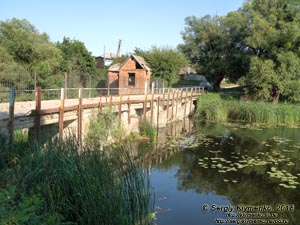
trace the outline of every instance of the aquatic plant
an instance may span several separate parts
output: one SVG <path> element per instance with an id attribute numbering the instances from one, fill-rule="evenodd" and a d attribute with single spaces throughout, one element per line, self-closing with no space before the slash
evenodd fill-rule
<path id="1" fill-rule="evenodd" d="M 151 191 L 148 174 L 140 168 L 141 166 L 133 164 L 125 148 L 107 149 L 101 152 L 98 148 L 84 147 L 80 150 L 74 137 L 63 141 L 55 140 L 48 143 L 43 147 L 38 145 L 32 153 L 23 158 L 20 166 L 19 177 L 20 183 L 19 188 L 27 193 L 34 192 L 40 193 L 46 204 L 46 210 L 50 212 L 55 212 L 60 214 L 69 221 L 81 224 L 149 224 L 150 219 L 149 216 L 152 211 L 151 195 Z"/>
<path id="2" fill-rule="evenodd" d="M 202 140 L 200 147 L 205 147 L 214 148 L 216 149 L 207 149 L 208 157 L 203 157 L 198 160 L 198 164 L 201 168 L 217 170 L 218 173 L 223 174 L 223 181 L 226 182 L 238 183 L 238 179 L 230 179 L 230 177 L 237 177 L 238 174 L 243 173 L 251 173 L 255 171 L 259 171 L 264 174 L 267 175 L 269 182 L 274 183 L 284 188 L 295 189 L 300 186 L 300 173 L 296 173 L 296 161 L 289 157 L 289 154 L 298 154 L 300 146 L 296 144 L 292 144 L 292 140 L 285 138 L 275 136 L 266 141 L 262 141 L 261 144 L 263 147 L 259 152 L 250 152 L 246 149 L 243 150 L 243 154 L 232 150 L 229 157 L 222 151 L 222 147 L 216 147 L 216 142 L 206 146 Z M 281 147 L 291 149 L 289 150 L 282 150 Z M 228 136 L 227 139 L 230 140 L 232 136 Z M 280 146 L 280 150 L 275 147 Z M 207 139 L 205 136 L 203 139 Z"/>
<path id="3" fill-rule="evenodd" d="M 149 122 L 146 118 L 142 118 L 140 121 L 139 127 L 140 133 L 142 136 L 146 136 L 149 137 L 151 142 L 155 142 L 156 141 L 157 131 L 156 133 L 156 128 L 152 125 L 150 121 Z"/>
<path id="4" fill-rule="evenodd" d="M 233 98 L 225 98 L 224 95 L 214 94 L 208 94 L 199 96 L 196 114 L 195 115 L 196 120 L 202 120 L 214 122 L 225 122 L 229 121 L 234 122 L 238 122 L 254 124 L 256 123 L 260 124 L 273 125 L 281 125 L 296 126 L 300 124 L 300 106 L 292 104 L 274 104 L 265 102 L 253 101 L 240 101 Z"/>
<path id="5" fill-rule="evenodd" d="M 13 152 L 13 155 L 6 154 L 14 146 L 6 146 L 7 151 L 4 151 L 6 158 L 0 158 L 1 165 L 0 188 L 5 188 L 11 186 L 15 186 L 17 191 L 16 195 L 19 204 L 34 196 L 38 196 L 38 214 L 42 219 L 49 215 L 56 215 L 51 219 L 62 219 L 61 223 L 51 223 L 55 224 L 151 224 L 151 214 L 154 210 L 153 201 L 153 192 L 150 185 L 149 176 L 148 172 L 143 170 L 141 164 L 138 160 L 133 161 L 129 156 L 128 147 L 108 147 L 102 152 L 97 145 L 79 146 L 75 137 L 71 137 L 63 141 L 54 138 L 45 143 L 29 142 L 24 146 L 22 155 Z M 5 207 L 4 202 L 0 202 L 0 208 Z M 16 156 L 17 158 L 16 162 L 10 163 Z M 24 209 L 24 213 L 32 209 Z M 20 196 L 25 196 L 21 200 Z"/>

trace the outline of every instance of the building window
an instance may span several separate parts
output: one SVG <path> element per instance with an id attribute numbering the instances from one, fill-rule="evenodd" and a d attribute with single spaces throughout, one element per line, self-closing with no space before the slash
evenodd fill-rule
<path id="1" fill-rule="evenodd" d="M 135 86 L 135 73 L 129 73 L 128 76 L 128 86 Z"/>

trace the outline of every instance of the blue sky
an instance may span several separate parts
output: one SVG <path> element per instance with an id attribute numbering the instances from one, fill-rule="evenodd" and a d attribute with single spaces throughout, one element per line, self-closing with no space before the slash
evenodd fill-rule
<path id="1" fill-rule="evenodd" d="M 116 52 L 119 39 L 122 40 L 121 54 L 132 53 L 136 46 L 144 50 L 150 49 L 153 46 L 163 47 L 168 46 L 174 48 L 183 41 L 180 32 L 184 30 L 184 19 L 189 16 L 194 16 L 201 17 L 208 14 L 213 15 L 226 15 L 228 12 L 236 10 L 243 5 L 244 0 L 116 0 L 112 1 L 108 0 L 6 0 L 0 0 L 0 20 L 4 21 L 14 17 L 20 19 L 26 19 L 37 28 L 40 33 L 44 32 L 48 34 L 52 42 L 63 41 L 63 36 L 82 41 L 90 52 L 95 56 L 103 54 L 105 45 L 106 52 Z"/>

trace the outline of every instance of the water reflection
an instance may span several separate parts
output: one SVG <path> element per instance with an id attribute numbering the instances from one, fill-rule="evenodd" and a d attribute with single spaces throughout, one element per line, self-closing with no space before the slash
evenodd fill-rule
<path id="1" fill-rule="evenodd" d="M 201 208 L 205 203 L 210 206 L 214 204 L 235 206 L 240 204 L 255 206 L 267 205 L 273 207 L 272 212 L 276 212 L 276 204 L 294 205 L 294 211 L 284 209 L 275 219 L 283 218 L 289 220 L 289 224 L 300 224 L 300 218 L 300 139 L 300 129 L 282 127 L 274 128 L 259 128 L 246 126 L 211 124 L 198 124 L 195 128 L 192 123 L 187 123 L 190 127 L 182 126 L 172 127 L 171 131 L 167 129 L 163 131 L 167 135 L 159 134 L 160 143 L 147 149 L 146 146 L 139 145 L 140 152 L 143 156 L 144 164 L 152 173 L 151 179 L 158 197 L 156 202 L 157 218 L 157 225 L 170 224 L 216 224 L 215 218 L 226 218 L 223 212 L 204 212 Z M 189 143 L 190 146 L 183 147 L 182 143 Z M 182 136 L 189 138 L 187 142 Z"/>

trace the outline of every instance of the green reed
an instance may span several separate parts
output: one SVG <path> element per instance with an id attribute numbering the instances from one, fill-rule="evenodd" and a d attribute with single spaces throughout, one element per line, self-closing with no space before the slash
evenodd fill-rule
<path id="1" fill-rule="evenodd" d="M 276 104 L 264 102 L 252 101 L 240 101 L 236 99 L 217 94 L 207 94 L 199 97 L 196 115 L 196 119 L 217 122 L 222 122 L 229 121 L 234 122 L 251 123 L 251 124 L 255 123 L 269 125 L 279 125 L 296 126 L 300 124 L 300 106 L 292 104 Z"/>
<path id="2" fill-rule="evenodd" d="M 44 204 L 43 207 L 44 213 L 49 213 L 52 215 L 58 215 L 68 224 L 103 224 L 107 225 L 114 224 L 151 224 L 151 214 L 153 211 L 153 192 L 150 185 L 148 172 L 142 170 L 138 162 L 133 163 L 130 157 L 127 147 L 110 147 L 101 152 L 96 145 L 79 147 L 76 139 L 71 137 L 63 141 L 53 138 L 46 143 L 41 144 L 37 142 L 33 142 L 25 146 L 23 155 L 14 166 L 7 167 L 6 171 L 11 174 L 9 179 L 2 180 L 2 184 L 6 181 L 6 186 L 15 185 L 19 193 L 27 195 L 38 194 Z"/>

